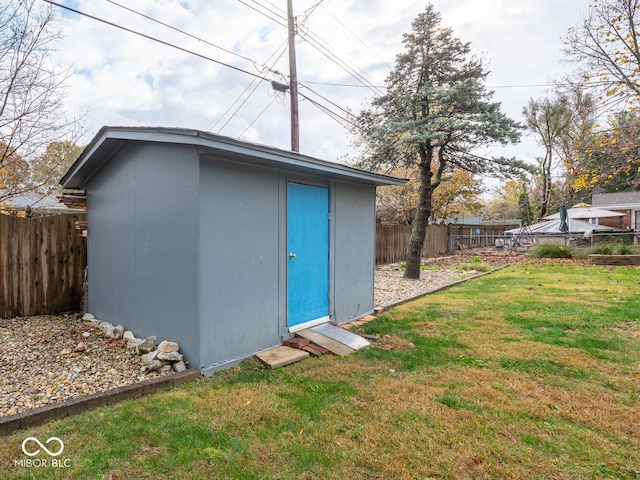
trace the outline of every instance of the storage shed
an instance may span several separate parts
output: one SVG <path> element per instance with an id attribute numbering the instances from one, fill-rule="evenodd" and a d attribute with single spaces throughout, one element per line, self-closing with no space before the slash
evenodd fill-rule
<path id="1" fill-rule="evenodd" d="M 100 319 L 125 326 L 140 337 L 150 336 L 178 342 L 191 367 L 209 374 L 283 342 L 297 330 L 328 321 L 345 323 L 372 312 L 374 306 L 375 186 L 403 184 L 402 179 L 375 174 L 291 152 L 188 129 L 131 127 L 103 127 L 59 183 L 66 189 L 86 190 L 88 233 L 88 310 Z"/>

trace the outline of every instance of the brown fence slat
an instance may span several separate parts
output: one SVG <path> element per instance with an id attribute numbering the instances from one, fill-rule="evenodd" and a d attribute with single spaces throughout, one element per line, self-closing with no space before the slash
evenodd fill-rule
<path id="1" fill-rule="evenodd" d="M 406 254 L 406 249 L 411 233 L 411 225 L 391 225 L 377 224 L 376 229 L 376 263 L 380 264 L 404 261 Z M 428 225 L 422 253 L 424 257 L 440 255 L 447 252 L 448 248 L 448 225 Z"/>
<path id="2" fill-rule="evenodd" d="M 496 238 L 502 236 L 505 229 L 516 228 L 519 224 L 503 224 L 497 225 L 493 224 L 471 225 L 449 224 L 447 225 L 428 225 L 422 252 L 422 257 L 431 257 L 441 255 L 459 248 L 472 248 L 478 246 L 493 246 Z M 411 233 L 411 225 L 394 225 L 376 224 L 376 264 L 394 263 L 404 261 L 406 256 L 406 249 Z"/>
<path id="3" fill-rule="evenodd" d="M 61 215 L 27 219 L 4 215 L 0 215 L 0 318 L 8 318 L 16 316 L 58 313 L 64 311 L 80 311 L 83 273 L 86 263 L 86 241 L 79 236 L 74 222 L 85 219 L 85 215 Z"/>

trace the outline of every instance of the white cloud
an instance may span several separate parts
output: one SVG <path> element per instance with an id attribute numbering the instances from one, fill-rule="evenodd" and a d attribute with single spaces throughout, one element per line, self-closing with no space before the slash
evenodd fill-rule
<path id="1" fill-rule="evenodd" d="M 65 13 L 61 19 L 65 34 L 55 60 L 62 67 L 73 66 L 77 73 L 69 82 L 68 110 L 71 116 L 88 109 L 92 134 L 103 125 L 158 125 L 210 129 L 252 81 L 254 77 L 84 17 Z M 455 36 L 471 43 L 472 50 L 484 57 L 491 73 L 486 84 L 495 88 L 495 99 L 502 102 L 506 113 L 518 120 L 526 101 L 543 95 L 544 87 L 522 87 L 546 84 L 564 68 L 559 61 L 560 40 L 568 28 L 579 20 L 588 5 L 584 0 L 433 0 L 435 8 L 441 12 L 443 25 L 453 27 Z M 259 69 L 275 52 L 279 52 L 287 37 L 287 29 L 235 0 L 130 0 L 125 5 L 207 41 L 198 41 L 136 15 L 105 0 L 76 0 L 73 8 L 144 33 L 269 79 L 286 80 Z M 401 37 L 417 14 L 424 10 L 425 2 L 418 0 L 352 0 L 324 0 L 309 16 L 300 29 L 327 44 L 334 54 L 374 85 L 382 85 L 396 55 L 402 51 Z M 275 102 L 257 119 L 274 94 L 268 82 L 259 81 L 255 92 L 220 133 L 283 148 L 289 148 L 289 106 Z M 303 153 L 331 160 L 342 157 L 348 146 L 348 135 L 343 127 L 303 99 L 300 105 L 301 149 Z M 298 76 L 301 82 L 321 82 L 339 84 L 355 84 L 359 81 L 317 50 L 310 42 L 297 39 Z M 341 107 L 358 111 L 373 94 L 368 88 L 344 87 L 307 83 L 309 87 Z M 242 0 L 253 6 L 262 5 L 281 15 L 287 5 L 283 0 Z M 536 145 L 527 142 L 510 150 L 529 159 L 536 154 Z M 299 20 L 318 0 L 294 0 L 294 6 Z M 285 75 L 288 71 L 288 59 L 286 54 L 272 67 Z M 209 42 L 254 60 L 257 66 L 205 43 Z M 225 122 L 218 122 L 215 132 Z M 302 93 L 315 97 L 301 88 Z"/>

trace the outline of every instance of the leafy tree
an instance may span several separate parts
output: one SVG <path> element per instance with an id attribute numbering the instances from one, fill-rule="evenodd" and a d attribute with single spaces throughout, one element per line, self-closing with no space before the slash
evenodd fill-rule
<path id="1" fill-rule="evenodd" d="M 432 202 L 432 214 L 430 220 L 434 222 L 444 221 L 452 217 L 477 215 L 482 211 L 483 203 L 480 197 L 483 192 L 482 182 L 467 171 L 456 170 L 451 176 L 444 178 L 440 187 L 434 191 Z M 419 172 L 415 169 L 397 169 L 390 172 L 392 175 L 409 179 L 407 184 L 401 187 L 393 186 L 386 186 L 377 188 L 377 220 L 384 223 L 411 224 L 415 216 L 415 212 L 419 194 Z"/>
<path id="2" fill-rule="evenodd" d="M 640 103 L 640 50 L 638 25 L 640 21 L 640 0 L 594 0 L 587 15 L 580 24 L 570 30 L 565 40 L 564 51 L 566 58 L 577 65 L 577 73 L 583 81 L 583 87 L 594 91 L 602 112 L 615 112 L 609 115 L 606 128 L 600 130 L 594 124 L 591 140 L 582 144 L 574 166 L 574 189 L 588 192 L 595 187 L 602 187 L 608 191 L 637 190 L 640 186 L 638 175 L 640 167 L 638 126 Z"/>
<path id="3" fill-rule="evenodd" d="M 413 219 L 417 202 L 419 189 L 419 176 L 416 170 L 411 170 L 404 168 L 398 168 L 386 173 L 399 177 L 407 179 L 407 183 L 403 186 L 385 186 L 376 188 L 376 200 L 377 220 L 383 223 L 398 224 L 410 224 Z"/>
<path id="4" fill-rule="evenodd" d="M 407 247 L 405 277 L 415 279 L 420 275 L 421 250 L 424 242 L 428 221 L 432 212 L 432 195 L 443 179 L 457 168 L 474 173 L 486 173 L 507 174 L 527 167 L 514 159 L 496 158 L 489 159 L 474 153 L 475 149 L 496 142 L 505 144 L 519 140 L 519 125 L 501 113 L 499 103 L 491 101 L 492 94 L 483 86 L 487 75 L 480 59 L 470 56 L 470 45 L 454 37 L 451 29 L 442 27 L 440 14 L 430 5 L 412 21 L 411 31 L 403 35 L 404 51 L 396 57 L 394 68 L 386 80 L 386 93 L 373 99 L 372 108 L 362 111 L 356 119 L 365 145 L 362 166 L 374 169 L 385 167 L 417 168 L 420 180 L 419 194 L 409 243 Z"/>
<path id="5" fill-rule="evenodd" d="M 6 146 L 6 144 L 0 142 L 0 152 L 3 152 L 3 156 L 0 160 L 0 200 L 4 194 L 3 191 L 18 192 L 25 192 L 31 190 L 31 183 L 29 182 L 30 174 L 30 165 L 17 153 L 15 149 Z"/>
<path id="6" fill-rule="evenodd" d="M 528 193 L 526 189 L 520 193 L 518 197 L 518 208 L 516 218 L 520 219 L 524 223 L 528 225 L 533 223 L 532 220 L 534 218 Z"/>
<path id="7" fill-rule="evenodd" d="M 608 192 L 627 191 L 640 191 L 640 118 L 637 113 L 621 111 L 611 117 L 606 128 L 593 134 L 589 144 L 585 144 L 580 158 L 577 164 L 575 185 L 576 189 L 590 191 L 598 186 Z"/>
<path id="8" fill-rule="evenodd" d="M 33 181 L 42 187 L 41 189 L 45 192 L 58 191 L 60 188 L 58 184 L 59 181 L 73 163 L 80 155 L 84 148 L 70 141 L 66 140 L 62 141 L 53 142 L 48 145 L 44 154 L 34 159 L 31 166 Z"/>
<path id="9" fill-rule="evenodd" d="M 564 94 L 568 101 L 568 107 L 571 113 L 570 121 L 558 140 L 557 151 L 564 166 L 565 172 L 564 182 L 557 185 L 562 198 L 570 204 L 584 203 L 587 199 L 584 192 L 579 192 L 575 187 L 575 182 L 578 177 L 584 150 L 591 144 L 594 129 L 597 124 L 597 103 L 593 96 L 575 85 L 564 89 Z"/>
<path id="10" fill-rule="evenodd" d="M 566 58 L 578 65 L 578 74 L 584 79 L 584 85 L 599 92 L 598 99 L 609 104 L 609 109 L 621 102 L 636 106 L 640 95 L 640 51 L 639 34 L 637 28 L 640 18 L 639 0 L 594 0 L 590 6 L 588 14 L 578 26 L 570 29 L 564 43 L 564 51 Z"/>
<path id="11" fill-rule="evenodd" d="M 461 169 L 456 169 L 450 177 L 444 178 L 437 190 L 434 190 L 432 198 L 432 206 L 431 221 L 436 222 L 443 222 L 451 218 L 458 217 L 479 215 L 483 207 L 483 203 L 480 197 L 484 190 L 482 186 L 482 181 L 474 177 L 474 175 Z"/>
<path id="12" fill-rule="evenodd" d="M 541 100 L 530 99 L 528 105 L 522 110 L 527 126 L 538 136 L 538 140 L 545 150 L 544 156 L 538 158 L 540 184 L 542 196 L 539 217 L 543 217 L 548 214 L 552 180 L 552 171 L 554 154 L 558 149 L 562 138 L 568 130 L 571 120 L 571 114 L 567 99 L 563 94 L 553 99 L 545 98 Z"/>
<path id="13" fill-rule="evenodd" d="M 557 92 L 551 97 L 546 97 L 540 100 L 531 99 L 523 110 L 523 114 L 527 126 L 537 137 L 544 150 L 544 155 L 536 159 L 538 163 L 538 173 L 536 179 L 539 189 L 540 207 L 538 213 L 539 219 L 550 213 L 550 203 L 552 199 L 552 186 L 559 193 L 568 198 L 573 196 L 573 184 L 579 164 L 579 153 L 589 141 L 595 122 L 595 103 L 592 97 L 573 87 L 564 92 Z M 552 181 L 552 172 L 559 180 L 564 178 L 564 184 Z"/>
<path id="14" fill-rule="evenodd" d="M 530 197 L 529 185 L 523 180 L 519 179 L 507 181 L 493 192 L 494 197 L 486 202 L 482 214 L 487 219 L 521 219 L 530 223 L 533 216 L 531 211 L 532 207 Z M 524 203 L 529 204 L 528 210 L 524 210 L 522 204 Z"/>
<path id="15" fill-rule="evenodd" d="M 0 147 L 1 168 L 11 170 L 8 160 L 19 154 L 20 158 L 28 162 L 42 153 L 48 144 L 61 138 L 72 138 L 79 133 L 74 129 L 78 121 L 66 121 L 63 112 L 64 82 L 69 74 L 57 70 L 50 60 L 50 55 L 61 34 L 56 26 L 52 6 L 37 0 L 0 0 Z M 34 189 L 38 186 L 26 177 L 13 184 L 5 182 L 5 189 L 0 195 L 0 202 L 12 196 L 23 192 L 25 188 Z"/>

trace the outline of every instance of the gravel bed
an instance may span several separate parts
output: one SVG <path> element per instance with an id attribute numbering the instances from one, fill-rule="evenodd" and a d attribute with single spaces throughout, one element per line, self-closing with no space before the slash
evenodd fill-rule
<path id="1" fill-rule="evenodd" d="M 420 280 L 409 280 L 403 278 L 404 270 L 398 265 L 391 264 L 376 268 L 375 275 L 375 284 L 374 301 L 376 306 L 388 306 L 399 302 L 428 292 L 445 286 L 477 274 L 475 271 L 458 271 L 450 269 L 434 270 L 422 270 Z"/>
<path id="2" fill-rule="evenodd" d="M 0 373 L 0 417 L 30 410 L 45 405 L 142 381 L 159 376 L 158 372 L 147 372 L 135 351 L 126 348 L 126 341 L 105 338 L 90 322 L 82 321 L 80 314 L 52 316 L 34 316 L 0 320 Z"/>

